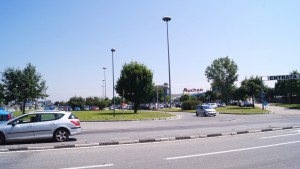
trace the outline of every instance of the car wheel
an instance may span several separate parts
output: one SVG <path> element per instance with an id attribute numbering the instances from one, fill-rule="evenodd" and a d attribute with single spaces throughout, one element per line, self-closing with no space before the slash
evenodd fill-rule
<path id="1" fill-rule="evenodd" d="M 54 140 L 58 142 L 62 142 L 67 140 L 69 136 L 69 132 L 65 129 L 57 129 L 54 133 L 53 138 L 54 136 Z"/>
<path id="2" fill-rule="evenodd" d="M 3 145 L 5 142 L 5 138 L 3 134 L 1 132 L 0 135 L 0 145 Z"/>

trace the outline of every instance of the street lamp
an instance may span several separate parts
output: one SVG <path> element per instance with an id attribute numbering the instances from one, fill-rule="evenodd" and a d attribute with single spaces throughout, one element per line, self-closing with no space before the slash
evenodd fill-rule
<path id="1" fill-rule="evenodd" d="M 113 52 L 115 52 L 115 49 L 111 49 L 112 55 L 112 66 L 113 80 L 113 104 L 114 116 L 115 118 L 115 94 L 114 96 L 115 92 L 114 77 L 114 63 Z"/>
<path id="2" fill-rule="evenodd" d="M 101 80 L 103 81 L 102 88 L 102 95 L 104 98 L 104 92 L 105 80 Z"/>
<path id="3" fill-rule="evenodd" d="M 106 97 L 106 77 L 105 70 L 108 68 L 104 67 L 102 68 L 104 71 L 104 78 L 105 84 L 104 82 L 105 94 L 105 99 Z"/>
<path id="4" fill-rule="evenodd" d="M 172 107 L 172 103 L 171 90 L 171 80 L 170 65 L 170 61 L 169 46 L 169 42 L 168 27 L 168 23 L 171 19 L 171 17 L 167 16 L 165 17 L 163 17 L 162 20 L 166 22 L 167 30 L 167 39 L 168 55 L 168 62 L 169 78 L 169 91 L 170 103 L 170 107 Z"/>

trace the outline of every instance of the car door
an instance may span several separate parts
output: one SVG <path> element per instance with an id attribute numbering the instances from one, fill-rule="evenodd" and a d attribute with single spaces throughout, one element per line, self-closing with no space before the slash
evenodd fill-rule
<path id="1" fill-rule="evenodd" d="M 8 124 L 6 130 L 6 139 L 9 140 L 15 140 L 30 139 L 34 138 L 34 134 L 33 130 L 34 126 L 34 120 L 36 115 L 34 114 L 29 114 L 16 119 Z"/>
<path id="2" fill-rule="evenodd" d="M 54 113 L 42 113 L 38 115 L 37 121 L 34 127 L 34 130 L 35 138 L 51 138 L 56 126 L 57 120 L 57 115 Z"/>

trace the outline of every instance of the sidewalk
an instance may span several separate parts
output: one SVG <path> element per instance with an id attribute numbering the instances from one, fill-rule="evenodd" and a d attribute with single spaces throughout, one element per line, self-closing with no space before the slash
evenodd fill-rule
<path id="1" fill-rule="evenodd" d="M 300 115 L 300 110 L 298 109 L 291 109 L 283 107 L 275 106 L 266 106 L 266 109 L 270 111 L 270 114 L 274 114 L 278 115 L 287 116 Z M 262 104 L 256 104 L 254 105 L 261 108 L 262 106 Z"/>

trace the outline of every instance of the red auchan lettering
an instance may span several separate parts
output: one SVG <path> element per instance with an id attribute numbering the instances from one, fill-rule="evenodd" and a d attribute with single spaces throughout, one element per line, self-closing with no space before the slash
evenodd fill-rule
<path id="1" fill-rule="evenodd" d="M 203 89 L 195 89 L 197 88 L 189 89 L 185 88 L 184 87 L 183 92 L 189 92 L 187 93 L 192 92 L 203 92 Z"/>

